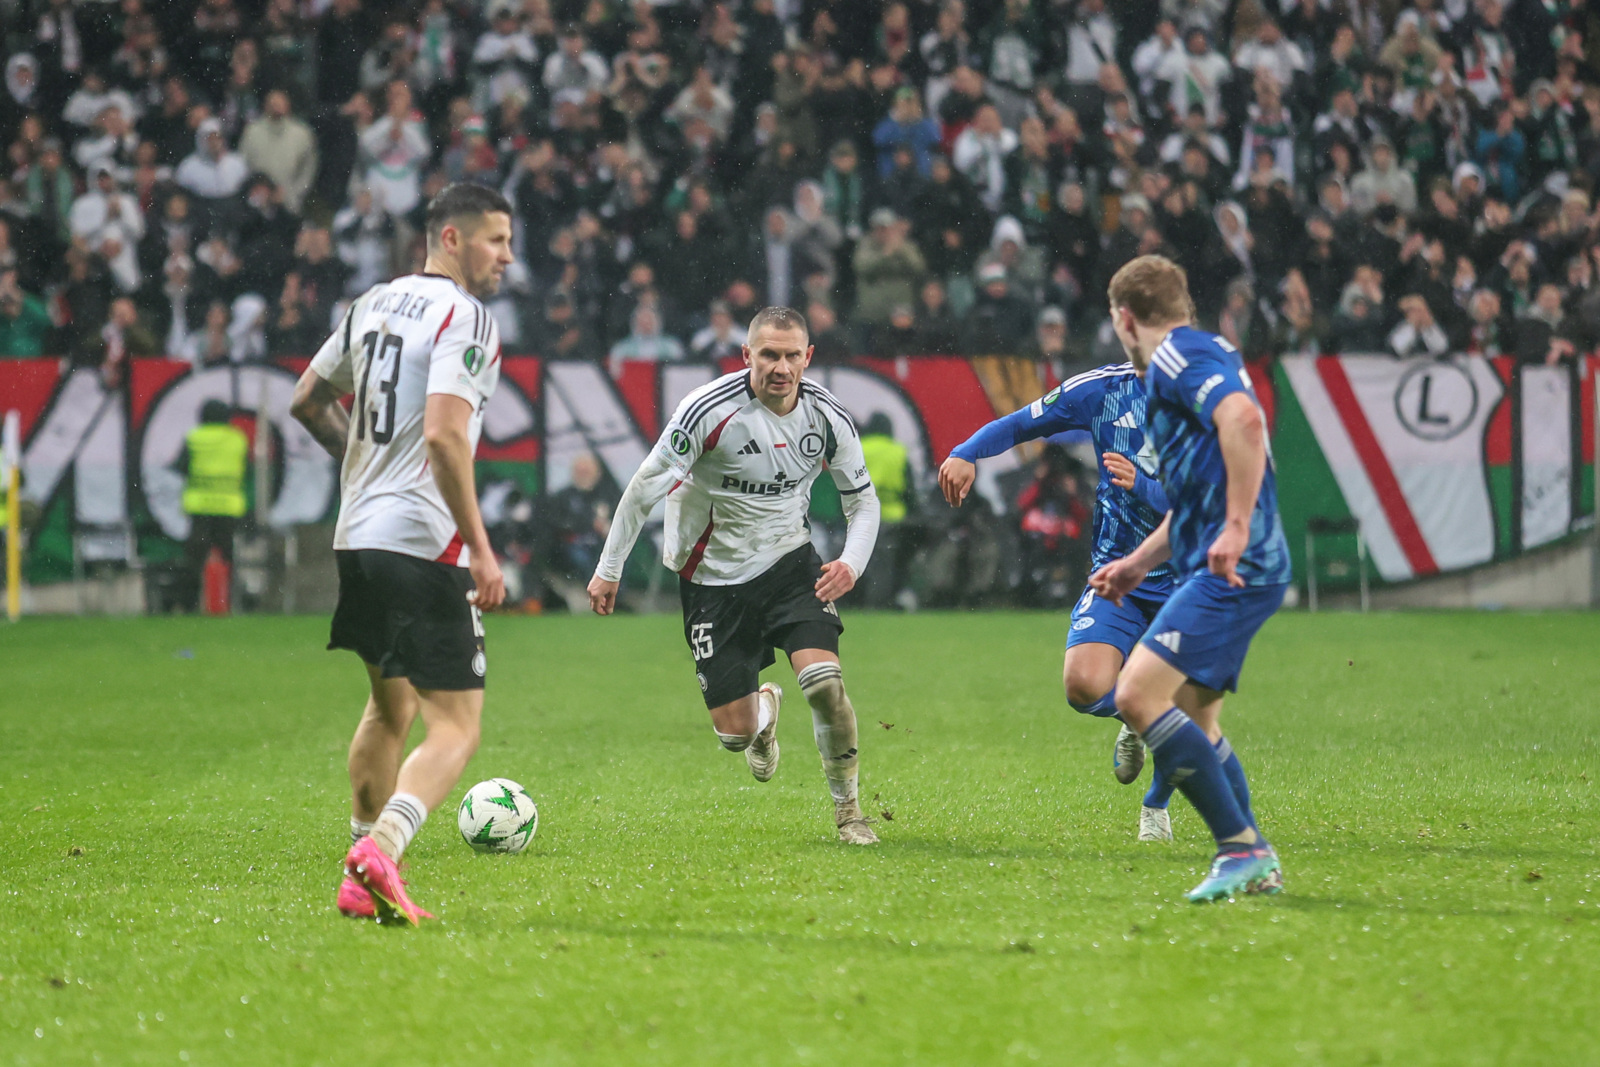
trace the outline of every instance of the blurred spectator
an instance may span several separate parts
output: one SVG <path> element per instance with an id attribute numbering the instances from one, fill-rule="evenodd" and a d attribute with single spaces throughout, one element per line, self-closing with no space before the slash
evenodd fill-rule
<path id="1" fill-rule="evenodd" d="M 913 300 L 916 286 L 926 272 L 926 264 L 920 250 L 908 240 L 909 226 L 888 208 L 878 208 L 870 216 L 871 233 L 857 246 L 854 256 L 854 268 L 857 281 L 857 320 L 869 324 L 888 323 L 890 310 L 897 304 L 910 304 Z"/>
<path id="2" fill-rule="evenodd" d="M 282 289 L 275 307 L 270 311 L 265 336 L 268 355 L 314 355 L 328 333 L 325 324 L 313 319 L 314 308 L 309 306 L 302 291 L 300 275 L 291 271 L 284 277 Z"/>
<path id="3" fill-rule="evenodd" d="M 1393 354 L 1402 358 L 1415 355 L 1442 356 L 1449 351 L 1449 340 L 1444 330 L 1438 323 L 1431 307 L 1422 295 L 1413 293 L 1402 297 L 1398 304 L 1404 318 L 1388 336 L 1388 348 Z"/>
<path id="4" fill-rule="evenodd" d="M 1026 358 L 1046 364 L 1053 369 L 1050 376 L 1060 378 L 1068 358 L 1067 347 L 1067 317 L 1059 307 L 1047 306 L 1038 313 L 1032 336 L 1019 353 Z"/>
<path id="5" fill-rule="evenodd" d="M 89 345 L 88 361 L 99 366 L 104 381 L 109 388 L 120 385 L 126 374 L 128 360 L 133 357 L 146 357 L 160 354 L 160 349 L 151 333 L 142 324 L 138 308 L 130 298 L 118 297 L 111 302 L 106 323 L 99 329 L 97 339 Z"/>
<path id="6" fill-rule="evenodd" d="M 200 329 L 188 335 L 179 354 L 197 367 L 225 363 L 231 359 L 233 341 L 229 334 L 230 313 L 227 304 L 220 300 L 213 300 L 205 309 L 203 322 Z"/>
<path id="7" fill-rule="evenodd" d="M 133 176 L 136 152 L 141 142 L 120 105 L 113 103 L 106 106 L 96 120 L 97 136 L 85 136 L 78 141 L 73 151 L 74 160 L 87 172 L 93 173 L 101 163 L 108 166 L 120 182 L 129 182 Z"/>
<path id="8" fill-rule="evenodd" d="M 594 360 L 602 356 L 602 350 L 597 340 L 579 316 L 569 295 L 557 290 L 546 298 L 541 317 L 525 328 L 524 334 L 527 350 L 547 358 Z"/>
<path id="9" fill-rule="evenodd" d="M 1018 525 L 1023 547 L 1023 593 L 1026 601 L 1037 606 L 1069 603 L 1086 575 L 1089 556 L 1088 535 L 1091 511 L 1085 500 L 1085 470 L 1060 445 L 1047 444 L 1034 466 L 1034 479 L 1017 498 Z"/>
<path id="10" fill-rule="evenodd" d="M 663 333 L 658 311 L 650 305 L 641 305 L 632 313 L 630 333 L 611 347 L 608 354 L 613 363 L 622 360 L 641 360 L 658 362 L 681 361 L 685 355 L 684 347 L 678 339 Z"/>
<path id="11" fill-rule="evenodd" d="M 857 354 L 856 346 L 850 335 L 840 324 L 838 318 L 831 305 L 820 301 L 812 301 L 806 308 L 810 340 L 815 350 L 813 358 L 818 365 L 839 364 Z"/>
<path id="12" fill-rule="evenodd" d="M 283 192 L 283 202 L 290 212 L 299 214 L 318 167 L 317 147 L 310 127 L 292 115 L 289 94 L 282 90 L 274 90 L 266 94 L 262 116 L 245 128 L 239 143 L 241 155 L 250 170 L 269 176 Z"/>
<path id="13" fill-rule="evenodd" d="M 0 358 L 29 358 L 45 355 L 44 341 L 53 324 L 45 302 L 38 296 L 23 290 L 19 285 L 17 272 L 14 268 L 0 269 Z"/>
<path id="14" fill-rule="evenodd" d="M 203 201 L 214 205 L 234 196 L 241 190 L 249 175 L 249 168 L 241 155 L 228 149 L 221 121 L 208 117 L 198 125 L 195 134 L 195 150 L 176 167 L 175 178 L 178 183 Z"/>
<path id="15" fill-rule="evenodd" d="M 1103 67 L 1115 63 L 1119 36 L 1116 24 L 1107 12 L 1104 0 L 1081 0 L 1076 9 L 1069 17 L 1065 78 L 1070 85 L 1080 88 L 1099 85 Z"/>
<path id="16" fill-rule="evenodd" d="M 339 257 L 351 271 L 346 287 L 346 295 L 358 295 L 377 283 L 393 276 L 394 248 L 397 230 L 394 219 L 376 200 L 369 187 L 362 186 L 355 193 L 351 203 L 335 214 L 332 225 L 333 235 Z"/>
<path id="17" fill-rule="evenodd" d="M 990 104 L 978 109 L 971 124 L 955 140 L 951 162 L 971 183 L 984 207 L 992 213 L 999 213 L 1006 195 L 1006 157 L 1015 150 L 1019 142 L 1017 134 L 1003 126 L 998 109 Z"/>
<path id="18" fill-rule="evenodd" d="M 385 210 L 398 217 L 417 207 L 421 197 L 420 184 L 422 169 L 432 152 L 422 124 L 413 113 L 411 89 L 404 81 L 393 81 L 386 87 L 386 112 L 361 134 L 359 141 L 361 166 L 365 173 L 365 179 L 375 198 Z"/>
<path id="19" fill-rule="evenodd" d="M 708 325 L 699 330 L 691 339 L 690 350 L 695 359 L 712 362 L 740 356 L 746 337 L 746 330 L 735 323 L 725 300 L 716 300 L 710 304 Z"/>
<path id="20" fill-rule="evenodd" d="M 609 80 L 609 72 L 603 59 L 595 52 L 588 49 L 588 43 L 582 25 L 572 22 L 562 32 L 559 49 L 548 56 L 544 61 L 541 80 L 545 89 L 554 96 L 564 92 L 580 94 L 584 99 L 603 90 Z"/>
<path id="21" fill-rule="evenodd" d="M 959 325 L 950 309 L 944 284 L 936 278 L 929 278 L 920 286 L 917 302 L 913 310 L 918 353 L 932 355 L 949 355 L 959 351 Z"/>
<path id="22" fill-rule="evenodd" d="M 139 288 L 140 278 L 136 254 L 137 245 L 144 233 L 144 219 L 136 201 L 131 195 L 120 190 L 110 165 L 101 161 L 94 167 L 92 187 L 73 203 L 70 226 L 73 240 L 102 257 L 118 287 L 126 293 Z"/>
<path id="23" fill-rule="evenodd" d="M 594 455 L 586 452 L 574 457 L 570 469 L 570 483 L 550 496 L 544 510 L 551 540 L 550 563 L 554 573 L 570 581 L 586 581 L 592 574 L 607 535 L 620 494 L 604 477 L 603 469 Z"/>
<path id="24" fill-rule="evenodd" d="M 937 123 L 924 115 L 920 96 L 914 88 L 904 87 L 896 91 L 892 108 L 873 130 L 872 138 L 878 152 L 878 175 L 886 178 L 893 170 L 893 155 L 896 148 L 903 146 L 911 150 L 918 172 L 926 176 L 930 172 L 931 152 L 940 143 L 940 131 Z"/>
<path id="25" fill-rule="evenodd" d="M 1369 165 L 1356 175 L 1350 186 L 1350 201 L 1352 209 L 1363 215 L 1370 214 L 1382 203 L 1392 204 L 1401 214 L 1409 214 L 1415 210 L 1417 203 L 1416 188 L 1411 175 L 1397 165 L 1393 147 L 1386 137 L 1378 134 L 1368 143 Z"/>
<path id="26" fill-rule="evenodd" d="M 976 302 L 967 317 L 963 344 L 966 351 L 973 354 L 1018 355 L 1033 329 L 1036 313 L 1030 300 L 1012 290 L 1005 265 L 992 261 L 980 269 L 978 275 L 979 290 Z"/>

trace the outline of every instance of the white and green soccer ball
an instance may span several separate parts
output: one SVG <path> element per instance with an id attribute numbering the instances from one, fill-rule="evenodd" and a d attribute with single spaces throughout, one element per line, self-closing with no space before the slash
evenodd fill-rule
<path id="1" fill-rule="evenodd" d="M 473 786 L 464 796 L 458 809 L 458 827 L 464 840 L 476 851 L 513 854 L 522 851 L 534 837 L 538 824 L 538 812 L 534 801 L 518 783 L 504 778 L 493 778 Z"/>

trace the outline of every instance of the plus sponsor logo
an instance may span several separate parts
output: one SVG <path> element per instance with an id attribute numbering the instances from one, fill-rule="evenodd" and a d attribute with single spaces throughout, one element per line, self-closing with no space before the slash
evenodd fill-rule
<path id="1" fill-rule="evenodd" d="M 786 474 L 780 471 L 775 476 L 775 480 L 771 482 L 750 481 L 734 475 L 723 475 L 721 485 L 722 490 L 748 495 L 763 496 L 779 496 L 794 490 L 799 484 L 798 480 L 787 479 Z"/>

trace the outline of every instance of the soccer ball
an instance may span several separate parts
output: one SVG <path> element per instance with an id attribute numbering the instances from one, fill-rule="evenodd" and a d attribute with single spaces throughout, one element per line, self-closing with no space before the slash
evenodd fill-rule
<path id="1" fill-rule="evenodd" d="M 494 778 L 477 784 L 467 791 L 458 809 L 458 827 L 464 840 L 476 851 L 513 854 L 522 851 L 534 837 L 538 824 L 538 811 L 533 800 L 518 783 L 504 778 Z"/>

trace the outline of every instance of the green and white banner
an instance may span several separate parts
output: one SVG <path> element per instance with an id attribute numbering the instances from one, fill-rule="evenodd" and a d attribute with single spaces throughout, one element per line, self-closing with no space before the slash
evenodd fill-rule
<path id="1" fill-rule="evenodd" d="M 1518 365 L 1512 360 L 1471 357 L 1401 360 L 1383 356 L 1353 355 L 1333 357 L 1293 357 L 1282 360 L 1274 378 L 1275 445 L 1285 520 L 1298 556 L 1307 524 L 1314 518 L 1357 518 L 1379 575 L 1389 582 L 1477 566 L 1549 544 L 1587 526 L 1593 519 L 1594 360 L 1576 366 Z"/>

